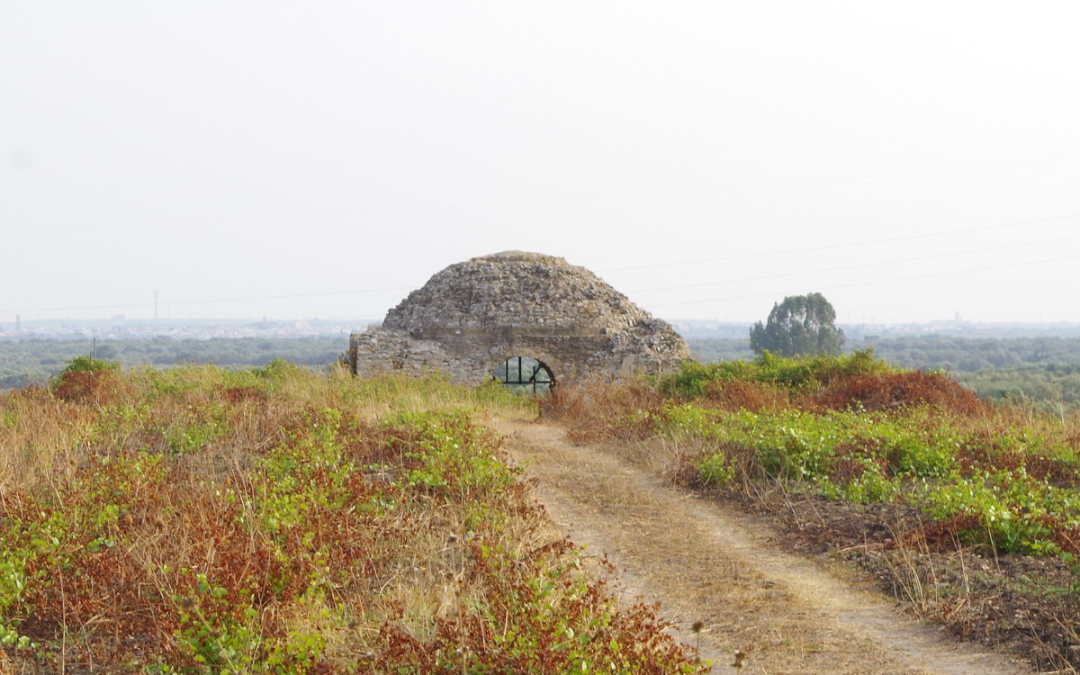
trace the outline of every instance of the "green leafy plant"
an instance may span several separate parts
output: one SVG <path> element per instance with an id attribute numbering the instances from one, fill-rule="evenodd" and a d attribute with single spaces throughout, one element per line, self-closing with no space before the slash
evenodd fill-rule
<path id="1" fill-rule="evenodd" d="M 81 390 L 28 390 L 0 398 L 0 461 L 4 518 L 0 531 L 0 644 L 20 647 L 19 659 L 76 659 L 121 671 L 138 662 L 154 673 L 427 672 L 465 667 L 475 672 L 693 672 L 693 658 L 667 635 L 653 607 L 623 608 L 602 584 L 578 570 L 573 544 L 552 535 L 542 510 L 529 499 L 518 470 L 509 465 L 496 436 L 476 423 L 479 406 L 529 412 L 537 405 L 489 387 L 472 390 L 453 387 L 445 378 L 361 380 L 272 362 L 254 371 L 228 372 L 211 366 L 67 373 L 66 378 L 88 377 Z M 104 621 L 115 630 L 95 630 Z"/>

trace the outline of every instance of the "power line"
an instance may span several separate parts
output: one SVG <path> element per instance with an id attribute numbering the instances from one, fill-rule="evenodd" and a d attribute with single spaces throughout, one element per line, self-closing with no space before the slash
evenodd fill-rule
<path id="1" fill-rule="evenodd" d="M 864 281 L 853 283 L 832 285 L 819 288 L 820 291 L 918 280 L 963 274 L 968 274 L 1027 266 L 1060 262 L 1080 259 L 1080 255 L 1031 261 L 963 270 L 957 270 L 895 278 Z M 766 297 L 776 297 L 788 292 L 782 292 L 759 293 L 740 296 L 736 296 L 650 305 L 653 308 L 678 306 L 761 298 Z"/>
<path id="2" fill-rule="evenodd" d="M 598 270 L 602 273 L 640 270 L 742 260 L 825 251 L 838 249 L 898 242 L 986 231 L 990 230 L 1066 220 L 1080 217 L 1080 213 L 1069 214 L 1044 218 L 987 225 L 968 228 L 902 236 L 881 239 L 839 243 L 799 249 L 792 249 L 735 255 L 716 258 L 664 263 Z"/>
<path id="3" fill-rule="evenodd" d="M 955 234 L 959 234 L 1078 218 L 1080 214 L 1070 214 L 1058 216 L 925 234 L 789 250 L 748 254 L 714 259 L 623 268 L 608 271 L 625 271 L 686 265 L 695 263 L 731 261 L 820 251 L 840 248 L 887 243 Z M 626 293 L 643 293 L 713 286 L 729 283 L 741 283 L 797 276 L 875 267 L 886 264 L 895 264 L 980 253 L 1028 245 L 1036 245 L 1080 238 L 1080 234 L 1071 236 L 1032 242 L 891 261 L 884 263 L 872 263 L 819 270 L 676 286 L 631 290 Z M 398 287 L 394 288 L 367 289 L 299 294 L 194 300 L 182 300 L 164 303 L 168 305 L 191 305 L 337 296 L 370 293 L 412 291 L 414 287 Z M 0 312 L 33 312 L 90 310 L 153 307 L 154 303 L 137 303 L 38 308 L 0 309 Z M 775 292 L 755 295 L 661 304 L 652 306 L 660 307 L 774 296 Z M 825 288 L 844 288 L 852 285 L 840 285 Z M 1034 263 L 1019 263 L 1023 265 Z M 916 279 L 925 277 L 910 277 Z"/>
<path id="4" fill-rule="evenodd" d="M 378 209 L 280 214 L 255 214 L 232 216 L 211 216 L 120 221 L 103 221 L 84 223 L 74 222 L 2 225 L 0 229 L 79 228 L 138 225 L 169 225 L 187 223 L 207 223 L 211 222 L 281 220 L 301 218 L 317 218 L 445 211 L 452 210 L 526 206 L 677 196 L 780 187 L 792 187 L 960 172 L 964 171 L 1077 160 L 1077 156 L 1063 156 L 999 163 L 967 165 L 952 167 L 803 180 L 751 183 L 704 188 L 648 192 L 640 192 L 531 200 L 505 201 Z"/>
<path id="5" fill-rule="evenodd" d="M 985 231 L 989 230 L 1051 222 L 1079 218 L 1080 214 L 1067 214 L 1057 216 L 922 234 L 828 245 L 824 246 L 755 253 L 702 260 L 678 262 L 603 270 L 601 272 L 623 271 L 680 266 L 702 263 L 720 262 L 797 254 L 851 247 L 871 245 Z M 711 286 L 723 284 L 765 280 L 793 276 L 840 271 L 968 254 L 985 252 L 1020 246 L 1050 243 L 1078 238 L 1080 235 L 1064 237 L 1034 242 L 893 261 L 886 263 L 873 263 L 805 272 L 686 285 L 628 291 L 632 293 L 639 293 Z M 315 293 L 172 301 L 165 305 L 191 305 L 336 296 L 370 293 L 412 291 L 413 287 L 387 288 L 321 292 Z M 0 312 L 38 312 L 138 308 L 155 306 L 153 302 L 38 308 L 0 309 Z M 662 307 L 772 296 L 776 293 L 771 293 L 707 300 L 669 303 L 653 306 Z M 850 284 L 825 288 L 842 288 L 861 284 Z M 998 268 L 990 267 L 971 271 L 980 271 Z M 910 277 L 916 279 L 926 277 Z"/>
<path id="6" fill-rule="evenodd" d="M 415 290 L 411 287 L 405 288 L 393 288 L 371 289 L 314 293 L 234 298 L 222 298 L 205 300 L 183 300 L 160 303 L 166 306 L 181 305 L 192 305 L 255 301 L 323 297 L 383 292 L 397 292 Z M 0 312 L 40 312 L 138 308 L 155 306 L 154 301 L 145 303 L 136 303 L 82 306 L 57 307 L 30 309 L 0 309 Z"/>
<path id="7" fill-rule="evenodd" d="M 745 278 L 658 288 L 640 289 L 625 291 L 629 293 L 641 293 L 677 290 L 756 281 L 853 270 L 889 265 L 924 261 L 1010 249 L 1026 246 L 1033 246 L 1071 240 L 1080 239 L 1080 234 L 1044 240 L 947 253 L 881 262 L 877 262 L 831 268 Z"/>

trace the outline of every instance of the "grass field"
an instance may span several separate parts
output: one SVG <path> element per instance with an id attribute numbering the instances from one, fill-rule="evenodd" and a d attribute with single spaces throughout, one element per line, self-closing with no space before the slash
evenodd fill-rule
<path id="1" fill-rule="evenodd" d="M 486 415 L 535 416 L 534 404 L 495 387 L 460 389 L 439 378 L 358 380 L 339 370 L 319 375 L 277 360 L 262 368 L 231 373 L 209 365 L 122 372 L 84 358 L 47 387 L 31 387 L 3 394 L 0 405 L 0 672 L 279 673 L 650 673 L 697 672 L 693 654 L 670 638 L 651 607 L 618 605 L 602 581 L 581 572 L 575 546 L 555 530 L 506 460 L 498 438 L 480 424 Z"/>
<path id="2" fill-rule="evenodd" d="M 692 364 L 650 386 L 626 382 L 581 392 L 565 391 L 543 403 L 543 417 L 561 422 L 578 441 L 613 445 L 622 456 L 661 456 L 669 478 L 682 485 L 773 513 L 794 548 L 830 553 L 862 563 L 896 595 L 924 617 L 944 624 L 959 635 L 1015 646 L 1047 669 L 1075 669 L 1078 654 L 1070 646 L 1080 643 L 1080 576 L 1080 419 L 1064 409 L 1050 415 L 1029 404 L 994 405 L 983 401 L 945 374 L 894 368 L 863 351 L 837 358 L 782 359 L 766 355 L 753 361 Z"/>

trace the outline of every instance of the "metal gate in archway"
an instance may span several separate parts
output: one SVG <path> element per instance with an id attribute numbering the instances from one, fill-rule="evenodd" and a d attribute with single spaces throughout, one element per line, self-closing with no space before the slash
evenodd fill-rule
<path id="1" fill-rule="evenodd" d="M 518 356 L 513 356 L 501 364 L 495 373 L 494 378 L 517 393 L 543 396 L 547 394 L 556 383 L 553 372 L 546 364 L 532 357 Z"/>

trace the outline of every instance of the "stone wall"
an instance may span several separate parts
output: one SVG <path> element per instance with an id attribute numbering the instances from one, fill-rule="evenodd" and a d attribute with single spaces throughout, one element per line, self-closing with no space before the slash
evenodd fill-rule
<path id="1" fill-rule="evenodd" d="M 445 371 L 456 381 L 472 385 L 491 378 L 503 361 L 514 356 L 528 356 L 541 361 L 553 371 L 557 382 L 580 381 L 592 376 L 617 377 L 671 370 L 690 354 L 684 342 L 666 322 L 655 319 L 586 269 L 570 265 L 560 258 L 520 252 L 510 252 L 467 261 L 443 270 L 388 313 L 383 325 L 351 337 L 352 370 L 361 376 L 390 371 L 410 372 Z"/>

